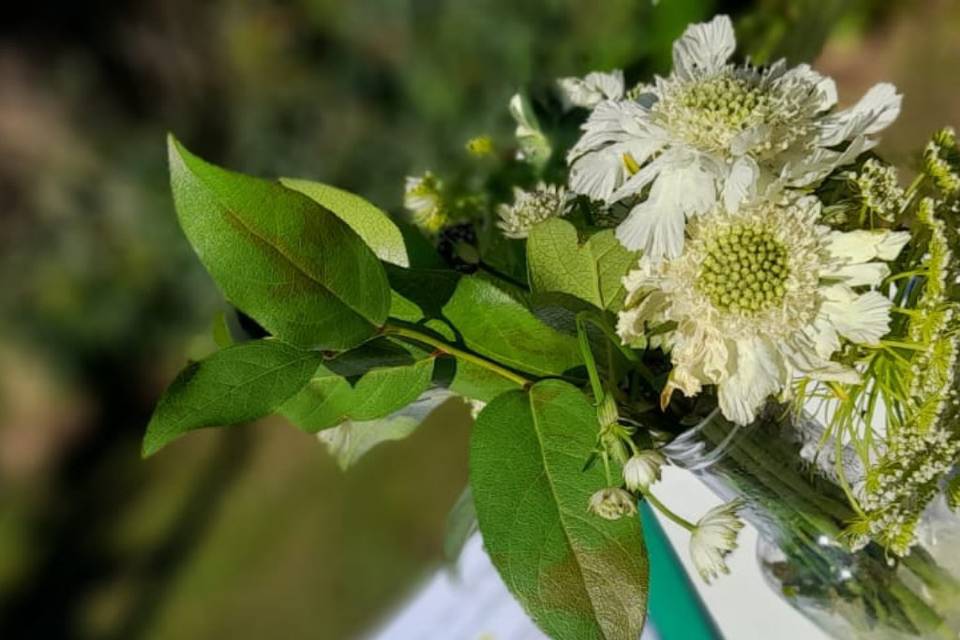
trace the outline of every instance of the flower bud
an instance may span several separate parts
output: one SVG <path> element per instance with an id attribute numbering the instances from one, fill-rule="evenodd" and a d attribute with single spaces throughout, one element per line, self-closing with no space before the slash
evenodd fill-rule
<path id="1" fill-rule="evenodd" d="M 661 467 L 666 463 L 666 459 L 660 452 L 653 450 L 643 450 L 631 457 L 624 466 L 623 471 L 624 482 L 629 491 L 644 491 L 651 485 L 661 479 Z"/>
<path id="2" fill-rule="evenodd" d="M 624 516 L 633 516 L 636 512 L 635 498 L 623 489 L 610 487 L 597 491 L 590 499 L 587 510 L 607 520 L 617 520 Z"/>

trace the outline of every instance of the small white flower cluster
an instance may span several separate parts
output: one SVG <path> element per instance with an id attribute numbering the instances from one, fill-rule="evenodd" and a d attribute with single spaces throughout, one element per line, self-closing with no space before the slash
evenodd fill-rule
<path id="1" fill-rule="evenodd" d="M 916 527 L 924 509 L 940 488 L 940 481 L 953 467 L 960 455 L 960 433 L 954 423 L 960 414 L 960 391 L 956 387 L 958 368 L 958 343 L 955 313 L 946 296 L 946 287 L 952 262 L 952 255 L 947 241 L 945 223 L 935 215 L 936 201 L 926 197 L 917 208 L 918 222 L 928 228 L 931 235 L 921 267 L 925 274 L 923 290 L 909 325 L 908 334 L 911 340 L 927 348 L 914 354 L 904 382 L 909 391 L 910 411 L 905 422 L 888 434 L 886 450 L 868 471 L 866 487 L 859 503 L 864 515 L 859 527 L 857 542 L 863 544 L 867 535 L 898 555 L 905 555 L 916 541 Z"/>
<path id="2" fill-rule="evenodd" d="M 869 158 L 862 166 L 858 172 L 851 174 L 850 178 L 863 206 L 883 221 L 892 222 L 907 204 L 906 193 L 900 185 L 895 167 L 885 164 L 874 158 Z"/>
<path id="3" fill-rule="evenodd" d="M 566 190 L 563 186 L 555 185 L 547 185 L 541 182 L 531 191 L 526 191 L 519 188 L 514 188 L 514 202 L 510 204 L 503 204 L 498 207 L 498 214 L 500 218 L 498 225 L 506 237 L 517 239 L 526 238 L 533 226 L 550 218 L 565 215 L 568 200 Z"/>
<path id="4" fill-rule="evenodd" d="M 945 430 L 937 429 L 923 434 L 912 432 L 902 433 L 892 440 L 889 453 L 876 469 L 880 472 L 871 474 L 867 493 L 860 501 L 865 516 L 866 534 L 898 556 L 906 555 L 916 542 L 916 528 L 923 510 L 939 489 L 939 481 L 952 467 L 960 451 L 960 441 Z M 860 538 L 861 545 L 867 540 Z M 956 391 L 951 396 L 956 399 Z"/>

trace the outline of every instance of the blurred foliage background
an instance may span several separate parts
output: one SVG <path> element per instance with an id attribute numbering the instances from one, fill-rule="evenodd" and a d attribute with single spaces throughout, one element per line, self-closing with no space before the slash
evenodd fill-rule
<path id="1" fill-rule="evenodd" d="M 462 143 L 479 133 L 506 140 L 513 132 L 505 101 L 521 85 L 620 66 L 632 77 L 669 69 L 669 44 L 689 22 L 723 11 L 735 15 L 743 47 L 758 59 L 810 59 L 838 80 L 842 100 L 851 102 L 876 80 L 893 80 L 907 95 L 904 114 L 885 141 L 885 152 L 906 164 L 930 130 L 960 120 L 960 96 L 954 76 L 960 62 L 960 3 L 943 0 L 760 0 L 753 2 L 710 0 L 535 0 L 251 0 L 93 0 L 85 3 L 15 3 L 0 21 L 0 480 L 0 638 L 350 638 L 374 628 L 440 562 L 444 517 L 465 483 L 469 419 L 460 404 L 449 404 L 408 440 L 376 450 L 345 476 L 312 438 L 277 422 L 193 435 L 146 463 L 139 458 L 139 440 L 154 400 L 186 359 L 211 352 L 210 319 L 224 305 L 176 227 L 166 181 L 164 131 L 172 130 L 196 152 L 221 164 L 253 173 L 310 177 L 359 192 L 387 209 L 398 211 L 404 175 L 427 168 L 450 172 L 469 160 Z"/>

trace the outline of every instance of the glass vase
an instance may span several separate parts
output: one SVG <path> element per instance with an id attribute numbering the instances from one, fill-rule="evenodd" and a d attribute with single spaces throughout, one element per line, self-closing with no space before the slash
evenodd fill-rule
<path id="1" fill-rule="evenodd" d="M 759 530 L 758 558 L 767 581 L 788 602 L 835 638 L 885 640 L 960 637 L 960 520 L 939 500 L 926 513 L 919 542 L 905 558 L 896 558 L 874 543 L 852 552 L 841 533 L 855 515 L 833 474 L 837 461 L 819 446 L 822 428 L 812 417 L 798 418 L 781 407 L 769 407 L 755 423 L 744 428 L 732 424 L 715 411 L 667 445 L 664 451 L 673 463 L 691 471 L 724 500 L 742 497 L 747 503 L 741 515 Z M 842 461 L 849 481 L 857 473 L 853 455 Z"/>

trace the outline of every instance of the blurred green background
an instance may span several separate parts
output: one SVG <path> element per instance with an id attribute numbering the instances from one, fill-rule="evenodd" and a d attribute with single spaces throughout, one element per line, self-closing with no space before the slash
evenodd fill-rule
<path id="1" fill-rule="evenodd" d="M 842 101 L 851 102 L 876 80 L 893 80 L 907 95 L 904 114 L 883 145 L 890 157 L 908 164 L 926 135 L 939 125 L 960 122 L 956 69 L 960 67 L 960 3 L 943 0 L 760 0 L 756 2 L 650 0 L 332 0 L 252 1 L 141 0 L 125 2 L 15 3 L 0 20 L 0 496 L 0 638 L 352 638 L 372 629 L 440 564 L 444 517 L 465 483 L 469 415 L 459 403 L 449 404 L 407 441 L 382 446 L 343 475 L 315 440 L 278 421 L 192 435 L 147 462 L 139 459 L 139 439 L 155 398 L 186 360 L 213 351 L 209 321 L 224 304 L 177 229 L 166 184 L 164 131 L 171 130 L 200 155 L 242 171 L 314 178 L 358 192 L 397 213 L 405 175 L 428 168 L 449 173 L 469 161 L 462 143 L 479 133 L 507 141 L 513 131 L 505 103 L 518 87 L 596 69 L 624 67 L 632 78 L 669 68 L 669 44 L 687 23 L 723 11 L 735 15 L 745 51 L 800 59 L 817 54 L 817 67 L 837 77 Z"/>

